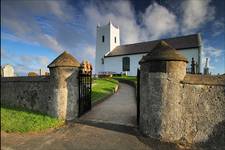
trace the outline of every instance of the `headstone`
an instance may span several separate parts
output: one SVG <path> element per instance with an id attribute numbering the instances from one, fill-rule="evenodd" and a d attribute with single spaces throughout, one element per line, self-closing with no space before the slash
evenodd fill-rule
<path id="1" fill-rule="evenodd" d="M 12 66 L 8 64 L 6 65 L 2 68 L 2 76 L 5 77 L 11 77 L 15 76 L 14 70 L 13 66 Z"/>
<path id="2" fill-rule="evenodd" d="M 206 58 L 206 61 L 204 69 L 204 73 L 205 75 L 209 75 L 209 71 L 208 62 L 208 58 Z"/>

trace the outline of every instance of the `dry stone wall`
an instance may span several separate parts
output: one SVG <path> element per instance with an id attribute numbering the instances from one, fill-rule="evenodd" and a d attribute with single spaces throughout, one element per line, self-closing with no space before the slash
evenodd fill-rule
<path id="1" fill-rule="evenodd" d="M 218 138 L 217 141 L 224 142 L 225 128 L 225 76 L 212 76 L 196 75 L 194 80 L 192 75 L 186 75 L 184 80 L 178 80 L 175 76 L 170 73 L 151 72 L 145 71 L 143 65 L 141 73 L 141 83 L 140 116 L 140 128 L 143 134 L 166 141 L 182 143 L 197 143 L 206 142 L 213 139 L 211 138 L 221 133 L 223 136 Z"/>
<path id="2" fill-rule="evenodd" d="M 49 77 L 3 77 L 5 78 L 1 78 L 1 105 L 5 106 L 18 107 L 23 107 L 31 110 L 38 111 L 42 113 L 47 113 L 48 108 L 50 99 L 49 86 Z"/>
<path id="3" fill-rule="evenodd" d="M 46 77 L 47 76 L 27 77 L 17 77 L 1 78 L 1 105 L 5 106 L 18 107 L 23 107 L 31 110 L 38 111 L 45 114 L 62 119 L 71 120 L 75 119 L 78 115 L 78 100 L 79 96 L 78 77 L 80 66 L 80 64 L 73 56 L 66 52 L 64 52 L 56 58 L 50 65 L 48 65 L 50 72 L 50 76 Z"/>
<path id="4" fill-rule="evenodd" d="M 194 75 L 186 74 L 186 64 L 187 62 L 183 56 L 177 53 L 178 52 L 165 42 L 161 42 L 154 48 L 152 52 L 142 58 L 140 62 L 140 117 L 139 128 L 142 133 L 150 137 L 159 139 L 165 141 L 185 144 L 208 143 L 212 143 L 212 141 L 221 145 L 225 148 L 224 140 L 225 138 L 225 75 L 216 76 L 202 75 Z M 217 149 L 221 149 L 221 147 Z"/>
<path id="5" fill-rule="evenodd" d="M 214 134 L 219 134 L 214 132 L 218 131 L 217 126 L 222 123 L 224 124 L 225 118 L 225 76 L 220 76 L 210 77 L 202 75 L 198 75 L 192 80 L 186 80 L 182 83 L 180 88 L 182 92 L 181 95 L 182 119 L 183 127 L 184 128 L 183 133 L 183 137 L 190 143 L 196 143 L 209 140 L 209 138 Z M 219 132 L 225 134 L 225 128 L 219 131 Z M 219 140 L 225 140 L 223 139 L 216 139 Z M 197 80 L 201 78 L 203 80 Z M 195 83 L 192 81 L 195 80 Z M 207 79 L 212 78 L 209 80 Z"/>

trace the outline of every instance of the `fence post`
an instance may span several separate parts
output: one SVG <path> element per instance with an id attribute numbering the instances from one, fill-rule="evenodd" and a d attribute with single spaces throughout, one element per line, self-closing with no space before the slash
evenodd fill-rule
<path id="1" fill-rule="evenodd" d="M 50 70 L 50 90 L 51 100 L 49 103 L 49 109 L 48 114 L 54 117 L 67 120 L 72 120 L 76 118 L 78 113 L 78 103 L 77 105 L 78 97 L 78 75 L 80 64 L 73 56 L 66 52 L 64 52 L 56 58 L 52 63 L 47 66 Z"/>

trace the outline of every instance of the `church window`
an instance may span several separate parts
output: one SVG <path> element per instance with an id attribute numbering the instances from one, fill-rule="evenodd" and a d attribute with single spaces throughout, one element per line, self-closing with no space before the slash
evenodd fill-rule
<path id="1" fill-rule="evenodd" d="M 101 59 L 102 64 L 104 64 L 104 58 Z"/>
<path id="2" fill-rule="evenodd" d="M 104 36 L 102 36 L 102 41 L 104 44 Z"/>
<path id="3" fill-rule="evenodd" d="M 114 37 L 114 41 L 116 44 L 116 37 Z"/>
<path id="4" fill-rule="evenodd" d="M 128 57 L 123 57 L 122 60 L 122 67 L 123 71 L 130 71 L 130 58 Z"/>

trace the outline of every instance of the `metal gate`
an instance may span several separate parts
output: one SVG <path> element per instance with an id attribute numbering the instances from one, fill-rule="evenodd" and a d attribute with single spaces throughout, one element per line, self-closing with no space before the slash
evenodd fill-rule
<path id="1" fill-rule="evenodd" d="M 140 111 L 140 69 L 137 69 L 137 83 L 136 94 L 137 108 L 137 125 L 139 125 Z"/>
<path id="2" fill-rule="evenodd" d="M 79 84 L 79 110 L 78 117 L 79 117 L 91 109 L 91 95 L 92 87 L 91 89 L 92 81 L 92 72 L 90 71 L 83 72 L 81 69 L 79 72 L 78 80 Z"/>

